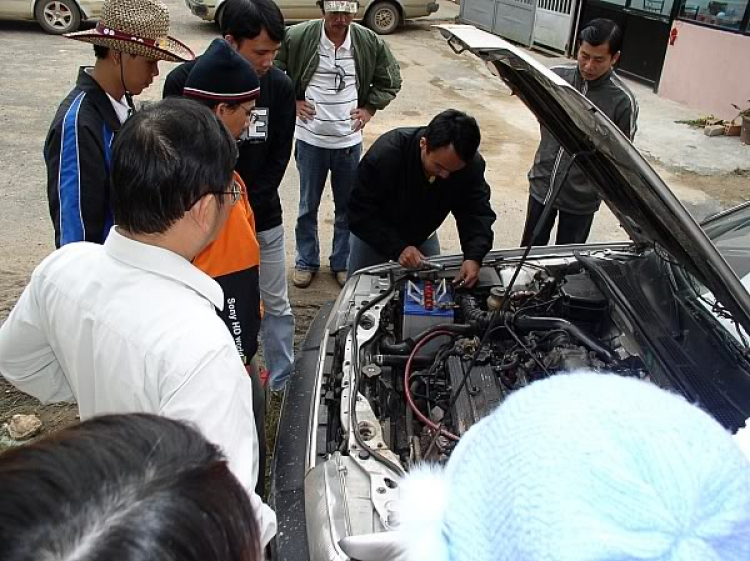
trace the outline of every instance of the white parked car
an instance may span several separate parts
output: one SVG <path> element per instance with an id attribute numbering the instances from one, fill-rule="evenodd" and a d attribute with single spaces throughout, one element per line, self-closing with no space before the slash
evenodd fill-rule
<path id="1" fill-rule="evenodd" d="M 98 18 L 103 4 L 105 0 L 0 0 L 0 20 L 36 20 L 47 33 L 54 34 L 62 34 L 77 31 L 82 21 Z"/>
<path id="2" fill-rule="evenodd" d="M 389 34 L 396 30 L 405 19 L 426 16 L 437 11 L 439 7 L 437 0 L 363 0 L 356 18 L 374 31 L 380 34 Z M 275 0 L 281 10 L 286 22 L 290 23 L 316 19 L 322 15 L 320 9 L 316 4 L 316 0 Z M 186 4 L 193 14 L 205 20 L 220 22 L 223 0 L 185 0 Z"/>

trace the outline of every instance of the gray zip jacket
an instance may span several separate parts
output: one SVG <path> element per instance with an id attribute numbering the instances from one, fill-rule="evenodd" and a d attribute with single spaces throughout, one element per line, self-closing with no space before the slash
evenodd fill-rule
<path id="1" fill-rule="evenodd" d="M 563 78 L 591 101 L 601 110 L 632 140 L 637 130 L 638 106 L 635 96 L 631 91 L 612 70 L 597 80 L 590 82 L 583 80 L 576 64 L 550 68 L 551 70 Z M 541 141 L 535 156 L 534 163 L 528 175 L 531 196 L 540 203 L 545 203 L 553 182 L 558 181 L 569 165 L 570 157 L 543 124 L 541 130 Z M 571 214 L 588 215 L 597 211 L 601 202 L 593 184 L 578 166 L 574 164 L 554 204 L 554 208 Z"/>

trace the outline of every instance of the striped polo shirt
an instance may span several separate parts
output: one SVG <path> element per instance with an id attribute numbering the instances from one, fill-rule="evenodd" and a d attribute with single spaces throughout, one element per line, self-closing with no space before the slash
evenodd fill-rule
<path id="1" fill-rule="evenodd" d="M 314 106 L 316 113 L 314 119 L 304 122 L 297 117 L 296 124 L 295 138 L 311 145 L 323 148 L 347 148 L 361 143 L 362 136 L 360 131 L 353 132 L 350 113 L 357 108 L 358 102 L 355 64 L 350 31 L 341 47 L 336 49 L 334 43 L 325 35 L 325 26 L 322 26 L 321 37 L 318 48 L 319 64 L 305 92 L 305 99 Z"/>

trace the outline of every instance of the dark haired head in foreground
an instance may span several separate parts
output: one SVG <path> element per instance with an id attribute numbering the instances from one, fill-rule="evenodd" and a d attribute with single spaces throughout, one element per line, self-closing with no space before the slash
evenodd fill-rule
<path id="1" fill-rule="evenodd" d="M 34 443 L 5 452 L 0 458 L 0 558 L 5 561 L 252 561 L 260 559 L 259 537 L 256 520 L 246 492 L 229 470 L 223 454 L 196 430 L 183 423 L 154 415 L 133 414 L 98 417 L 67 429 Z"/>
<path id="2" fill-rule="evenodd" d="M 118 135 L 114 144 L 111 178 L 111 199 L 115 222 L 121 230 L 134 235 L 163 235 L 189 213 L 193 219 L 190 225 L 195 225 L 211 239 L 204 240 L 204 246 L 211 241 L 216 226 L 222 225 L 225 217 L 216 222 L 217 208 L 221 211 L 233 181 L 233 171 L 237 156 L 236 142 L 222 122 L 210 109 L 194 101 L 177 98 L 169 98 L 149 106 L 129 119 Z"/>

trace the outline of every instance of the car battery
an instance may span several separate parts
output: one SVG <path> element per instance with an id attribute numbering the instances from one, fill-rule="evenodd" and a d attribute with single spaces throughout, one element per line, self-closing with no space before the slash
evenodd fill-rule
<path id="1" fill-rule="evenodd" d="M 402 335 L 404 339 L 412 338 L 426 330 L 437 325 L 454 322 L 454 306 L 453 291 L 450 281 L 443 278 L 434 281 L 430 280 L 408 280 L 404 288 Z M 434 339 L 420 349 L 417 356 L 423 357 L 435 354 L 439 348 L 451 339 L 447 335 Z"/>

